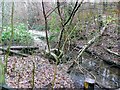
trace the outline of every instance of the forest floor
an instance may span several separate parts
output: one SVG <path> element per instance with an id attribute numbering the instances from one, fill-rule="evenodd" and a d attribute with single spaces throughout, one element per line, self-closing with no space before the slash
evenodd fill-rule
<path id="1" fill-rule="evenodd" d="M 53 80 L 54 80 L 54 76 L 55 68 L 57 69 L 57 71 L 55 78 L 56 78 L 55 81 L 54 88 L 73 88 L 74 86 L 72 81 L 67 73 L 66 74 L 67 67 L 63 66 L 57 66 L 57 68 L 55 66 L 50 64 L 48 60 L 43 57 L 39 56 L 35 56 L 21 57 L 20 57 L 13 56 L 8 58 L 8 70 L 6 80 L 7 85 L 13 88 L 30 88 L 32 87 L 33 73 L 33 62 L 31 61 L 34 61 L 35 65 L 35 69 L 34 82 L 34 86 L 37 88 L 49 88 L 47 87 L 52 88 L 50 87 L 51 85 Z M 48 86 L 49 84 L 50 86 Z"/>
<path id="2" fill-rule="evenodd" d="M 35 64 L 35 69 L 34 82 L 34 86 L 37 88 L 49 88 L 47 87 L 51 88 L 54 77 L 55 77 L 55 80 L 54 88 L 74 88 L 74 83 L 70 77 L 69 73 L 68 75 L 67 73 L 68 65 L 64 64 L 61 64 L 57 66 L 57 68 L 52 64 L 50 64 L 49 60 L 44 57 L 39 53 L 38 53 L 34 55 L 29 55 L 28 57 L 10 56 L 9 55 L 8 61 L 8 65 L 7 69 L 6 82 L 9 87 L 16 88 L 31 88 L 33 84 L 33 61 Z M 114 56 L 109 53 L 108 53 L 102 48 L 107 48 L 114 52 L 119 53 L 119 49 L 118 40 L 119 39 L 117 31 L 115 31 L 115 25 L 110 25 L 109 27 L 102 37 L 102 39 L 96 44 L 94 44 L 88 49 L 93 50 L 106 59 L 107 59 L 119 62 L 120 64 L 119 58 Z M 81 40 L 79 41 L 78 41 L 75 43 L 79 46 L 82 42 L 82 45 L 86 44 Z M 39 44 L 39 46 L 40 44 L 42 48 L 43 46 L 40 41 Z M 56 69 L 57 69 L 56 76 L 55 76 L 54 75 Z M 36 42 L 38 43 L 37 40 Z M 111 29 L 112 27 L 112 31 Z M 2 55 L 1 57 L 3 57 Z"/>
<path id="3" fill-rule="evenodd" d="M 35 46 L 39 46 L 40 53 L 35 53 L 35 55 L 28 55 L 28 57 L 14 56 L 9 56 L 8 59 L 8 64 L 6 78 L 6 84 L 11 88 L 32 88 L 33 84 L 33 68 L 34 70 L 33 61 L 35 65 L 34 83 L 34 87 L 37 88 L 52 88 L 52 85 L 55 77 L 54 88 L 74 88 L 73 82 L 68 73 L 67 75 L 67 69 L 68 69 L 67 65 L 63 65 L 63 64 L 57 66 L 57 69 L 55 65 L 50 64 L 49 60 L 47 59 L 42 55 L 41 54 L 42 51 L 40 51 L 45 49 L 46 42 L 45 44 L 45 42 L 41 40 L 37 37 L 39 33 L 38 32 L 37 36 L 35 31 L 35 38 L 34 36 L 35 41 L 34 44 Z M 0 56 L 2 59 L 4 64 L 4 55 L 2 55 L 2 50 L 0 53 L 1 54 Z M 44 35 L 43 31 L 42 34 L 43 35 Z M 56 72 L 55 74 L 55 70 L 57 70 Z M 32 33 L 34 32 L 33 30 Z M 55 75 L 57 76 L 54 76 Z"/>

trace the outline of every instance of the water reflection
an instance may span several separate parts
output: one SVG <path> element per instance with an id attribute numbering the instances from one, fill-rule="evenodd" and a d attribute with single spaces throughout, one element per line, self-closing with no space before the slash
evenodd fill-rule
<path id="1" fill-rule="evenodd" d="M 96 77 L 98 82 L 99 82 L 104 85 L 108 87 L 115 88 L 120 86 L 120 68 L 114 67 L 114 65 L 110 65 L 101 60 L 99 60 L 96 58 L 91 57 L 87 55 L 85 55 L 83 61 L 81 65 L 85 68 L 93 73 Z M 79 85 L 83 85 L 84 80 L 84 76 L 74 70 L 74 72 L 72 72 L 71 76 L 75 82 L 81 84 Z M 77 73 L 79 74 L 74 74 Z"/>

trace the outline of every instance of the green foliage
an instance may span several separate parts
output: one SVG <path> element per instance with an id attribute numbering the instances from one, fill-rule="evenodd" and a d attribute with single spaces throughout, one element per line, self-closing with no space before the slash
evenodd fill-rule
<path id="1" fill-rule="evenodd" d="M 50 35 L 49 38 L 50 41 L 55 41 L 56 38 L 55 35 Z"/>
<path id="2" fill-rule="evenodd" d="M 49 23 L 50 31 L 53 32 L 59 32 L 60 30 L 57 19 L 56 17 L 57 17 L 56 13 L 53 13 L 51 17 L 51 18 L 48 23 Z"/>
<path id="3" fill-rule="evenodd" d="M 27 28 L 25 24 L 23 23 L 17 23 L 19 24 L 15 25 L 14 30 L 14 34 L 12 42 L 12 44 L 25 45 L 29 45 L 33 43 L 33 39 L 31 34 L 27 31 Z M 8 45 L 10 40 L 11 32 L 11 27 L 9 26 L 5 27 L 4 28 L 1 36 L 3 44 L 6 45 Z"/>
<path id="4" fill-rule="evenodd" d="M 57 39 L 56 36 L 58 37 L 58 33 L 60 32 L 60 28 L 59 23 L 57 19 L 57 14 L 55 13 L 53 13 L 50 20 L 49 19 L 48 25 L 49 23 L 49 29 L 51 30 L 48 30 L 52 33 L 50 37 L 49 38 L 50 41 L 55 41 Z"/>
<path id="5" fill-rule="evenodd" d="M 32 26 L 31 29 L 33 30 L 37 30 L 41 31 L 45 29 L 45 26 L 36 24 Z"/>
<path id="6" fill-rule="evenodd" d="M 106 23 L 111 23 L 109 22 L 115 23 L 115 22 L 117 19 L 117 18 L 110 16 L 104 16 L 103 18 L 103 22 L 104 26 Z M 114 22 L 112 22 L 112 21 L 113 21 Z"/>

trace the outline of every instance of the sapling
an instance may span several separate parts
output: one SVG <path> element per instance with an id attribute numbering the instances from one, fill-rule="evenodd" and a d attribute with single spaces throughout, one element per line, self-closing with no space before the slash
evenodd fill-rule
<path id="1" fill-rule="evenodd" d="M 33 60 L 32 63 L 33 61 L 33 65 L 32 76 L 32 90 L 34 87 L 34 82 L 35 70 L 35 64 Z"/>
<path id="2" fill-rule="evenodd" d="M 1 58 L 0 61 L 0 85 L 4 85 L 5 83 L 5 78 L 4 67 L 4 63 L 3 65 Z"/>
<path id="3" fill-rule="evenodd" d="M 10 45 L 11 46 L 14 33 L 14 29 L 13 20 L 14 8 L 14 2 L 12 2 L 12 6 L 11 17 L 11 35 L 9 45 L 7 49 L 7 51 L 5 59 L 5 66 L 6 64 L 5 69 L 6 73 L 7 71 L 7 66 L 8 58 L 10 51 L 9 53 L 10 49 Z"/>

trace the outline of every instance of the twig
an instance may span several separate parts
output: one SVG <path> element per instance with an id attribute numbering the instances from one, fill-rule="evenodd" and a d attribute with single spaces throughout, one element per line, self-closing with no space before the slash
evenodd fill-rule
<path id="1" fill-rule="evenodd" d="M 68 36 L 66 38 L 64 42 L 62 47 L 62 51 L 63 51 L 66 43 L 68 39 L 76 28 L 76 25 L 75 25 Z"/>
<path id="2" fill-rule="evenodd" d="M 57 0 L 57 5 L 58 13 L 60 17 L 62 26 L 63 26 L 63 19 L 61 15 L 60 8 L 60 4 L 59 0 Z"/>
<path id="3" fill-rule="evenodd" d="M 45 16 L 48 17 L 59 7 L 57 5 L 50 13 L 50 9 L 46 14 L 48 13 L 49 14 Z M 65 5 L 63 4 L 59 6 Z"/>
<path id="4" fill-rule="evenodd" d="M 78 9 L 77 10 L 75 9 L 80 7 L 78 7 L 77 7 L 78 1 L 79 0 L 77 0 L 75 5 L 69 17 L 65 23 L 64 22 L 64 26 L 67 25 L 67 24 L 75 14 Z M 80 4 L 78 5 L 80 6 L 81 6 L 81 5 L 83 1 L 84 0 L 82 0 Z"/>
<path id="5" fill-rule="evenodd" d="M 120 54 L 116 52 L 111 51 L 110 49 L 104 48 L 103 49 L 109 53 L 117 56 L 120 57 Z"/>
<path id="6" fill-rule="evenodd" d="M 47 15 L 45 16 L 48 17 L 58 8 L 56 7 Z M 47 13 L 48 13 L 48 12 L 47 11 Z"/>

